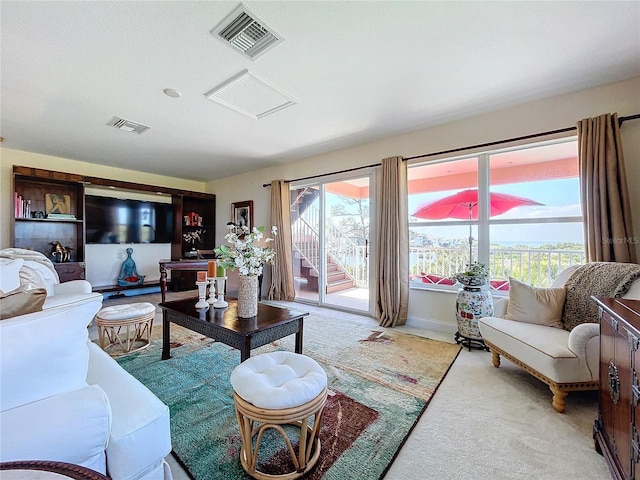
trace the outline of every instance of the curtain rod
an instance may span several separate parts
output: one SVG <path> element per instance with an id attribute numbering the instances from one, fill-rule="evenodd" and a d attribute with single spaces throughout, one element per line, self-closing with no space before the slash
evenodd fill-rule
<path id="1" fill-rule="evenodd" d="M 368 168 L 376 167 L 381 165 L 381 163 L 378 163 L 369 165 L 356 167 L 349 169 L 333 172 L 326 174 L 321 174 L 310 176 L 298 178 L 290 180 L 284 180 L 285 183 L 289 183 L 299 181 L 323 177 L 330 175 L 341 174 Z M 266 187 L 271 186 L 271 183 L 266 183 L 261 186 Z"/>
<path id="2" fill-rule="evenodd" d="M 577 130 L 576 126 L 559 129 L 506 139 L 469 146 L 425 154 L 403 158 L 403 161 L 442 155 L 473 149 L 494 146 L 515 141 L 525 140 L 534 138 Z M 362 166 L 340 171 L 310 176 L 289 180 L 285 180 L 285 183 L 289 183 L 299 181 L 323 177 L 328 175 L 345 173 L 374 167 L 382 165 L 380 163 Z M 626 121 L 640 119 L 640 113 L 617 118 L 619 127 Z M 271 183 L 264 183 L 262 187 L 269 187 Z"/>
<path id="3" fill-rule="evenodd" d="M 577 130 L 577 126 L 573 126 L 544 132 L 506 139 L 470 146 L 458 148 L 410 157 L 405 158 L 404 161 L 452 153 L 456 153 L 461 151 L 498 145 L 515 141 L 525 140 L 545 136 L 572 131 Z M 618 124 L 620 126 L 626 121 L 640 118 L 640 114 L 635 114 L 624 117 L 619 117 Z"/>

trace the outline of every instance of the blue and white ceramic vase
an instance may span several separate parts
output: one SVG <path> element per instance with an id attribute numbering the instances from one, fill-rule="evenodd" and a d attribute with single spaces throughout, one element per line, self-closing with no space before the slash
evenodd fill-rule
<path id="1" fill-rule="evenodd" d="M 488 287 L 488 279 L 478 280 L 479 277 L 465 277 L 468 279 L 474 278 L 474 281 L 462 282 L 464 286 L 458 290 L 456 301 L 456 316 L 458 332 L 462 337 L 473 340 L 482 340 L 478 325 L 478 319 L 484 317 L 493 315 L 493 302 L 491 293 Z"/>

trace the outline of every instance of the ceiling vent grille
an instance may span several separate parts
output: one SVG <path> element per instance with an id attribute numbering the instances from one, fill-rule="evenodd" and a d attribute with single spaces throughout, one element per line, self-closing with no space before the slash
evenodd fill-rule
<path id="1" fill-rule="evenodd" d="M 219 24 L 209 32 L 251 59 L 256 59 L 267 51 L 283 41 L 283 38 L 268 27 L 243 5 L 240 5 Z"/>
<path id="2" fill-rule="evenodd" d="M 150 129 L 150 127 L 142 124 L 114 116 L 106 125 L 119 129 L 134 133 L 141 134 Z"/>

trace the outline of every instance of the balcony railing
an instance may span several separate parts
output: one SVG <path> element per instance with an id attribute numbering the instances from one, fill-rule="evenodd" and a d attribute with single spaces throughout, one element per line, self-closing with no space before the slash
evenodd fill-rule
<path id="1" fill-rule="evenodd" d="M 548 287 L 563 269 L 575 264 L 582 264 L 585 260 L 584 252 L 572 250 L 522 249 L 500 248 L 492 248 L 490 252 L 489 267 L 494 287 L 508 281 L 510 276 L 528 284 L 538 287 Z M 469 262 L 469 253 L 467 248 L 410 247 L 410 280 L 430 276 L 427 283 L 438 283 L 436 279 L 445 278 L 451 278 L 456 273 L 463 270 Z"/>

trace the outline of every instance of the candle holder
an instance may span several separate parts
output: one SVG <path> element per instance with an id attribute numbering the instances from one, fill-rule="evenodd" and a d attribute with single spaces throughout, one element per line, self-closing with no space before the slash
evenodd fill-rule
<path id="1" fill-rule="evenodd" d="M 221 277 L 216 277 L 215 280 L 217 286 L 217 290 L 218 294 L 217 301 L 213 305 L 214 308 L 225 308 L 228 306 L 228 302 L 224 301 L 225 282 L 227 278 L 225 275 Z"/>
<path id="2" fill-rule="evenodd" d="M 217 300 L 216 295 L 216 290 L 215 283 L 216 277 L 208 277 L 207 280 L 208 280 L 209 290 L 209 296 L 207 299 L 207 303 L 210 305 L 214 304 Z"/>
<path id="3" fill-rule="evenodd" d="M 196 282 L 197 287 L 198 285 L 199 301 L 195 305 L 195 309 L 208 309 L 209 305 L 206 300 L 206 287 L 208 283 L 207 280 L 203 282 Z"/>

